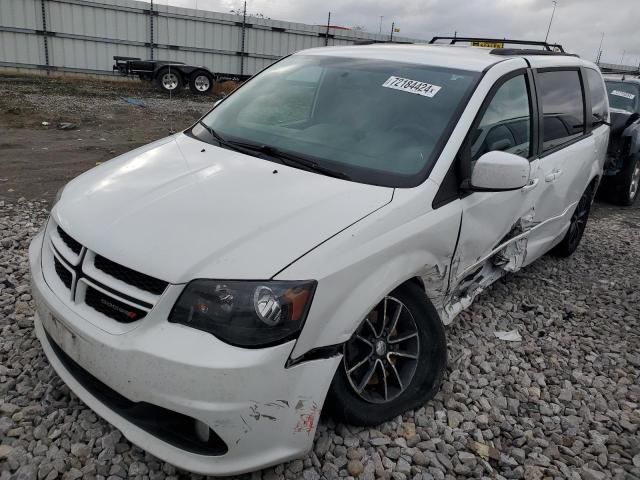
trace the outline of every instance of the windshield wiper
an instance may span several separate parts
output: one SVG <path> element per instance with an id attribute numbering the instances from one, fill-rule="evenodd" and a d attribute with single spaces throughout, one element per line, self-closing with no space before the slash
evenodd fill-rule
<path id="1" fill-rule="evenodd" d="M 247 152 L 246 150 L 236 145 L 232 142 L 227 140 L 216 132 L 213 128 L 208 125 L 201 120 L 198 123 L 221 145 L 233 150 L 246 154 Z"/>
<path id="2" fill-rule="evenodd" d="M 270 145 L 249 143 L 232 141 L 227 141 L 232 145 L 264 154 L 270 157 L 275 158 L 286 165 L 305 169 L 328 176 L 346 180 L 350 180 L 349 176 L 343 172 L 323 166 L 312 160 L 302 156 L 286 152 Z"/>
<path id="3" fill-rule="evenodd" d="M 200 120 L 198 123 L 221 145 L 244 154 L 249 154 L 253 152 L 261 153 L 270 157 L 275 158 L 285 165 L 299 167 L 325 175 L 346 180 L 350 180 L 349 176 L 343 172 L 331 169 L 320 165 L 316 162 L 301 156 L 284 152 L 270 145 L 257 144 L 228 140 L 223 137 L 207 124 Z"/>

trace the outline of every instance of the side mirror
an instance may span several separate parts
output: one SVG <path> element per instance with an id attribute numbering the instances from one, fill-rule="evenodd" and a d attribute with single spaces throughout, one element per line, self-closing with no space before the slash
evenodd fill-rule
<path id="1" fill-rule="evenodd" d="M 470 189 L 476 191 L 506 191 L 519 189 L 527 185 L 529 181 L 530 171 L 530 164 L 528 160 L 520 156 L 505 152 L 499 151 L 490 151 L 481 156 L 475 163 L 471 176 L 470 185 Z"/>

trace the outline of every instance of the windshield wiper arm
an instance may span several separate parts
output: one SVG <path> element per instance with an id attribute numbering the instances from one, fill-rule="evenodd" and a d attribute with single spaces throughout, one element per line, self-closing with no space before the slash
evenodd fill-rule
<path id="1" fill-rule="evenodd" d="M 350 180 L 349 176 L 343 172 L 331 169 L 320 165 L 316 162 L 300 156 L 281 151 L 275 147 L 268 145 L 247 143 L 243 142 L 228 140 L 223 137 L 201 120 L 198 123 L 221 145 L 241 153 L 256 152 L 264 154 L 277 159 L 282 163 L 289 166 L 296 166 L 325 175 L 346 180 Z"/>
<path id="2" fill-rule="evenodd" d="M 332 177 L 346 180 L 350 180 L 349 176 L 343 172 L 320 165 L 316 162 L 302 156 L 286 152 L 270 145 L 246 143 L 233 141 L 228 142 L 244 149 L 256 151 L 277 159 L 282 163 L 288 166 L 301 167 L 308 170 Z"/>
<path id="3" fill-rule="evenodd" d="M 235 144 L 235 142 L 230 141 L 226 139 L 219 134 L 211 127 L 205 123 L 201 119 L 198 123 L 221 145 L 235 151 L 246 154 L 248 149 L 244 148 L 240 145 Z"/>

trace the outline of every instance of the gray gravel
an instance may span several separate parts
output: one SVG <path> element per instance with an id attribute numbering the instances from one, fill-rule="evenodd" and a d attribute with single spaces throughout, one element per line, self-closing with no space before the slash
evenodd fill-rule
<path id="1" fill-rule="evenodd" d="M 326 419 L 320 424 L 313 451 L 307 457 L 244 477 L 254 479 L 384 478 L 389 479 L 499 478 L 536 480 L 544 478 L 598 480 L 607 478 L 640 480 L 640 247 L 640 209 L 600 208 L 590 221 L 583 243 L 572 259 L 543 258 L 534 265 L 495 284 L 447 330 L 450 347 L 450 363 L 447 377 L 437 398 L 420 409 L 372 429 L 352 428 Z M 61 382 L 46 361 L 32 329 L 33 303 L 30 295 L 27 253 L 28 243 L 47 215 L 45 203 L 21 201 L 16 204 L 0 204 L 0 455 L 0 480 L 63 479 L 174 478 L 190 476 L 131 445 L 120 433 L 89 410 Z M 517 329 L 523 337 L 521 343 L 498 340 L 493 332 Z"/>

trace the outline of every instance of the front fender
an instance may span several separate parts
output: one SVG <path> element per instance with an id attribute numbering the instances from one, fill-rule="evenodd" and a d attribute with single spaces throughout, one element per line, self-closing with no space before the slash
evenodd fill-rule
<path id="1" fill-rule="evenodd" d="M 324 243 L 279 274 L 275 279 L 315 278 L 318 282 L 318 287 L 305 325 L 291 355 L 294 360 L 310 350 L 325 346 L 340 344 L 348 340 L 369 311 L 388 293 L 409 279 L 417 276 L 422 278 L 429 296 L 437 309 L 441 310 L 443 297 L 448 287 L 449 269 L 454 252 L 462 214 L 460 202 L 455 201 L 436 209 L 421 213 L 431 201 L 428 196 L 406 192 L 395 196 L 392 203 Z"/>

